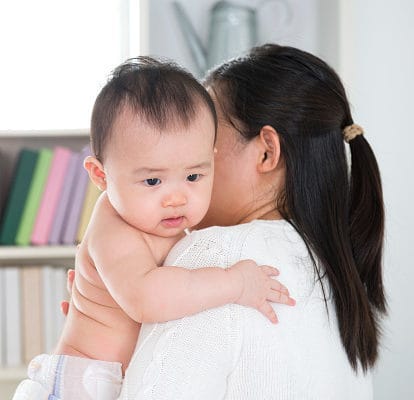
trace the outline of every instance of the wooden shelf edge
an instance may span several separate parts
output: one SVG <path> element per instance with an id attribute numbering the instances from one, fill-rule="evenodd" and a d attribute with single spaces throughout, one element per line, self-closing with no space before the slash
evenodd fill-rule
<path id="1" fill-rule="evenodd" d="M 71 267 L 73 267 L 73 262 L 76 252 L 76 246 L 27 246 L 23 247 L 19 246 L 0 246 L 0 266 L 23 265 L 61 265 Z"/>
<path id="2" fill-rule="evenodd" d="M 6 138 L 37 137 L 51 138 L 54 137 L 89 137 L 89 129 L 55 129 L 57 130 L 48 129 L 46 130 L 0 130 L 0 138 Z"/>

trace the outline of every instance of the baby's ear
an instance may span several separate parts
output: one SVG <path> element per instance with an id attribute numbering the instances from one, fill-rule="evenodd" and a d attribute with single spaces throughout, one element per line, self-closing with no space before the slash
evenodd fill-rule
<path id="1" fill-rule="evenodd" d="M 92 156 L 87 156 L 84 161 L 84 167 L 88 172 L 90 178 L 95 185 L 102 191 L 106 190 L 107 183 L 106 182 L 106 177 L 102 163 L 99 160 Z"/>

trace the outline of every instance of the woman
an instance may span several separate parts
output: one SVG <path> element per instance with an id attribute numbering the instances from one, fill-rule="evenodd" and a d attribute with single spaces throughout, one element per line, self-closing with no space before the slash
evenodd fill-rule
<path id="1" fill-rule="evenodd" d="M 183 319 L 166 323 L 143 326 L 135 353 L 125 376 L 121 399 L 371 399 L 372 395 L 370 371 L 378 358 L 379 320 L 386 308 L 381 271 L 384 219 L 381 183 L 377 163 L 361 128 L 354 124 L 343 86 L 334 71 L 320 59 L 297 49 L 274 45 L 265 45 L 254 49 L 245 57 L 228 62 L 210 73 L 205 82 L 217 107 L 219 119 L 215 180 L 211 206 L 202 226 L 220 225 L 192 233 L 174 247 L 165 263 L 191 268 L 207 265 L 230 265 L 241 258 L 251 258 L 260 263 L 280 266 L 282 280 L 298 303 L 293 309 L 275 304 L 280 323 L 274 327 L 257 312 L 235 305 L 228 305 Z M 349 169 L 347 161 L 347 141 L 351 157 Z"/>

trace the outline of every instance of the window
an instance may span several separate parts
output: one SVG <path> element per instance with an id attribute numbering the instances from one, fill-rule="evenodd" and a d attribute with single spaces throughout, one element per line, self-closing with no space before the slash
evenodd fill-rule
<path id="1" fill-rule="evenodd" d="M 89 127 L 90 116 L 95 98 L 113 68 L 130 56 L 138 56 L 140 49 L 140 2 L 135 0 L 7 0 L 0 2 L 0 48 L 1 52 L 0 73 L 0 130 L 84 129 Z"/>

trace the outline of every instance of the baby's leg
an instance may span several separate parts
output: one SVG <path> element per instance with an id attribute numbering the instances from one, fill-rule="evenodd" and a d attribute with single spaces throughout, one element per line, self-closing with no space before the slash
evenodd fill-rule
<path id="1" fill-rule="evenodd" d="M 68 400 L 116 400 L 119 395 L 122 383 L 121 363 L 95 360 L 85 358 L 62 355 L 49 355 L 43 354 L 34 358 L 30 363 L 28 369 L 28 375 L 32 382 L 38 382 L 49 397 L 45 399 Z M 27 398 L 33 400 L 43 400 L 43 398 L 35 395 L 34 390 L 41 390 L 35 385 L 29 385 L 26 380 L 19 387 L 13 400 L 23 400 Z M 28 397 L 22 397 L 27 394 L 27 390 L 31 391 L 32 396 Z"/>

